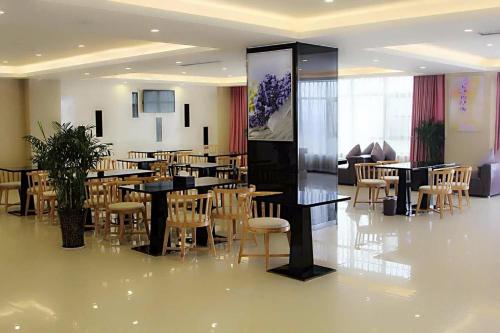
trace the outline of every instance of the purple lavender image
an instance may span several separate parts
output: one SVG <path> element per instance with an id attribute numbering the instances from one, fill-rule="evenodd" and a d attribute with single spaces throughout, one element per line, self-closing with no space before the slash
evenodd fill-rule
<path id="1" fill-rule="evenodd" d="M 291 94 L 291 73 L 287 72 L 283 78 L 277 79 L 276 75 L 270 74 L 266 74 L 265 78 L 259 83 L 258 92 L 253 101 L 255 107 L 255 111 L 249 118 L 249 128 L 257 128 L 265 126 L 272 114 L 279 110 L 281 106 L 283 106 Z"/>
<path id="2" fill-rule="evenodd" d="M 466 112 L 467 110 L 468 98 L 467 96 L 469 83 L 468 78 L 464 78 L 461 83 L 460 90 L 460 95 L 459 110 L 462 112 Z"/>

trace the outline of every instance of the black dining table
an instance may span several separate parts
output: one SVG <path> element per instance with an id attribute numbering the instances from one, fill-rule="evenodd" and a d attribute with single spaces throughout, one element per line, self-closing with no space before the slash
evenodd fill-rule
<path id="1" fill-rule="evenodd" d="M 137 153 L 146 154 L 147 158 L 155 158 L 155 154 L 158 153 L 173 153 L 182 152 L 193 151 L 190 149 L 160 149 L 156 150 L 144 150 L 132 151 L 130 152 Z"/>
<path id="2" fill-rule="evenodd" d="M 152 163 L 164 161 L 165 160 L 160 159 L 147 157 L 148 158 L 121 158 L 117 159 L 117 161 L 129 163 L 133 164 L 137 164 L 139 170 L 140 169 L 146 170 L 150 169 L 150 166 Z"/>
<path id="3" fill-rule="evenodd" d="M 115 178 L 124 179 L 125 177 L 138 176 L 151 176 L 156 172 L 152 170 L 132 169 L 117 169 L 115 170 L 109 170 L 98 172 L 89 172 L 87 175 L 87 180 L 94 179 L 98 179 Z"/>
<path id="4" fill-rule="evenodd" d="M 149 244 L 132 248 L 135 250 L 153 256 L 161 256 L 163 251 L 164 238 L 166 226 L 167 212 L 167 197 L 169 193 L 176 191 L 180 191 L 192 189 L 197 189 L 199 193 L 206 193 L 213 188 L 219 186 L 230 185 L 240 183 L 238 180 L 222 179 L 214 177 L 201 177 L 195 179 L 194 184 L 189 186 L 176 184 L 172 181 L 159 182 L 136 185 L 120 186 L 120 190 L 143 193 L 151 195 L 151 218 Z M 205 228 L 197 228 L 196 233 L 197 241 L 197 245 L 206 246 L 208 237 L 207 232 Z"/>
<path id="5" fill-rule="evenodd" d="M 19 190 L 20 206 L 20 210 L 13 210 L 9 211 L 10 214 L 21 216 L 25 214 L 26 210 L 26 201 L 28 186 L 28 173 L 32 171 L 38 170 L 38 168 L 31 166 L 24 166 L 20 167 L 0 167 L 0 170 L 2 170 L 13 173 L 18 172 L 20 173 L 21 186 Z M 34 213 L 34 201 L 32 196 L 28 204 L 28 213 Z"/>
<path id="6" fill-rule="evenodd" d="M 312 233 L 311 208 L 320 206 L 334 204 L 345 201 L 349 201 L 351 198 L 332 191 L 309 187 L 302 190 L 287 192 L 280 194 L 254 198 L 259 202 L 268 202 L 279 204 L 284 207 L 281 211 L 281 217 L 287 220 L 290 224 L 290 251 L 289 264 L 268 270 L 268 271 L 294 279 L 304 281 L 325 275 L 336 271 L 335 269 L 314 264 L 314 259 Z"/>
<path id="7" fill-rule="evenodd" d="M 197 170 L 198 172 L 198 176 L 201 177 L 215 177 L 217 168 L 223 166 L 216 163 L 208 162 L 204 163 L 191 163 L 193 164 L 185 163 L 179 163 L 171 164 L 170 166 L 171 168 L 182 169 L 190 169 Z M 172 173 L 177 175 L 177 172 Z"/>
<path id="8" fill-rule="evenodd" d="M 189 156 L 200 157 L 207 157 L 207 162 L 214 163 L 217 161 L 217 157 L 225 157 L 223 156 L 236 157 L 241 155 L 245 155 L 246 153 L 226 152 L 220 152 L 218 153 L 195 153 L 189 154 Z"/>
<path id="9" fill-rule="evenodd" d="M 451 167 L 458 166 L 454 163 L 417 162 L 403 162 L 405 163 L 383 164 L 377 165 L 376 168 L 397 170 L 399 179 L 398 184 L 398 190 L 396 214 L 407 216 L 415 216 L 415 209 L 411 201 L 411 191 L 415 181 L 418 180 L 418 185 L 428 185 L 428 174 L 429 170 Z M 422 201 L 426 207 L 430 207 L 431 203 L 431 199 L 429 196 L 425 195 Z"/>

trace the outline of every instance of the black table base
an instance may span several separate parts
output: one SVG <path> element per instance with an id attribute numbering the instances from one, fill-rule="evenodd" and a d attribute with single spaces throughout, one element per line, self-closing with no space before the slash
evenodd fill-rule
<path id="1" fill-rule="evenodd" d="M 335 272 L 336 270 L 332 268 L 317 265 L 301 270 L 297 270 L 290 268 L 289 264 L 285 265 L 268 270 L 268 272 L 274 273 L 280 275 L 294 279 L 302 281 L 306 281 L 312 279 L 331 273 Z"/>

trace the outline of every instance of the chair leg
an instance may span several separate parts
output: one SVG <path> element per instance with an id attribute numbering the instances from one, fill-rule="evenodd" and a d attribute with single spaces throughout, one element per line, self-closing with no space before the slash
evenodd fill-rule
<path id="1" fill-rule="evenodd" d="M 453 214 L 453 209 L 454 209 L 453 205 L 454 203 L 453 198 L 453 194 L 449 194 L 447 195 L 448 199 L 450 208 L 450 212 L 452 216 Z"/>
<path id="2" fill-rule="evenodd" d="M 438 194 L 439 206 L 439 210 L 441 220 L 443 218 L 444 204 L 444 195 L 440 194 L 439 196 Z"/>
<path id="3" fill-rule="evenodd" d="M 181 258 L 185 259 L 184 258 L 185 256 L 185 252 L 186 234 L 186 228 L 182 228 L 181 231 Z"/>
<path id="4" fill-rule="evenodd" d="M 147 217 L 147 212 L 146 214 L 147 208 L 143 209 L 142 214 L 141 213 L 143 221 L 146 232 L 147 237 L 149 240 L 150 234 L 150 230 L 149 223 Z"/>
<path id="5" fill-rule="evenodd" d="M 2 201 L 3 195 L 3 189 L 0 189 L 0 206 Z"/>
<path id="6" fill-rule="evenodd" d="M 96 208 L 94 208 L 93 220 L 94 228 L 94 233 L 96 237 L 99 235 L 99 210 L 96 206 Z"/>
<path id="7" fill-rule="evenodd" d="M 375 204 L 378 202 L 380 189 L 378 186 L 375 190 L 375 198 L 373 203 L 373 207 L 375 208 Z"/>
<path id="8" fill-rule="evenodd" d="M 359 191 L 359 186 L 356 186 L 356 191 L 354 201 L 353 207 L 355 207 L 358 199 Z"/>
<path id="9" fill-rule="evenodd" d="M 463 192 L 462 190 L 458 190 L 457 195 L 458 193 L 458 207 L 461 212 L 462 210 L 462 204 L 463 196 Z"/>
<path id="10" fill-rule="evenodd" d="M 124 243 L 125 225 L 125 216 L 123 213 L 119 213 L 119 241 L 121 246 L 122 244 L 123 243 Z"/>
<path id="11" fill-rule="evenodd" d="M 416 209 L 416 214 L 418 214 L 421 208 L 421 204 L 423 199 L 423 195 L 422 192 L 419 192 L 418 195 L 418 197 Z"/>
<path id="12" fill-rule="evenodd" d="M 210 249 L 211 247 L 212 253 L 215 257 L 216 256 L 216 252 L 214 240 L 212 232 L 212 228 L 210 224 L 209 226 L 208 224 L 207 229 L 209 243 Z"/>
<path id="13" fill-rule="evenodd" d="M 464 193 L 465 191 L 466 202 L 467 200 L 467 206 L 470 207 L 470 201 L 469 190 L 465 190 Z"/>
<path id="14" fill-rule="evenodd" d="M 247 234 L 245 231 L 245 228 L 243 228 L 242 232 L 242 236 L 240 241 L 240 245 L 238 255 L 238 264 L 242 263 L 241 262 L 241 259 L 243 255 L 243 250 Z"/>
<path id="15" fill-rule="evenodd" d="M 384 189 L 385 191 L 385 195 L 388 196 L 389 196 L 390 183 L 387 181 L 386 180 L 386 185 Z"/>
<path id="16" fill-rule="evenodd" d="M 227 252 L 230 252 L 232 248 L 233 240 L 233 223 L 232 221 L 228 221 L 227 226 Z"/>
<path id="17" fill-rule="evenodd" d="M 5 212 L 8 212 L 9 202 L 9 192 L 8 188 L 5 192 Z"/>
<path id="18" fill-rule="evenodd" d="M 270 255 L 269 242 L 269 233 L 265 233 L 264 235 L 265 249 L 265 262 L 266 272 L 269 268 Z"/>
<path id="19" fill-rule="evenodd" d="M 395 195 L 398 196 L 398 190 L 399 182 L 397 182 L 394 184 L 395 190 Z"/>

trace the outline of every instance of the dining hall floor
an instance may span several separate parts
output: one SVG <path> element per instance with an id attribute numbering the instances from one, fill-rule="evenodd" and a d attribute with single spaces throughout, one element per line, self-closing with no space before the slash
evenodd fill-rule
<path id="1" fill-rule="evenodd" d="M 333 225 L 314 231 L 314 249 L 317 263 L 337 268 L 336 273 L 304 283 L 265 272 L 263 259 L 250 259 L 238 265 L 235 258 L 237 243 L 229 256 L 221 246 L 216 259 L 205 252 L 189 253 L 183 263 L 176 254 L 154 258 L 131 250 L 129 245 L 117 246 L 98 240 L 88 233 L 86 237 L 87 246 L 80 250 L 64 250 L 60 248 L 60 233 L 58 227 L 35 221 L 34 217 L 22 218 L 0 212 L 0 332 L 148 332 L 382 332 L 448 332 L 500 332 L 500 230 L 499 197 L 488 199 L 472 198 L 472 207 L 440 220 L 438 214 L 426 214 L 411 218 L 382 216 L 380 206 L 374 211 L 363 205 L 352 209 L 352 203 L 340 203 L 338 226 Z M 287 247 L 286 236 L 272 237 L 272 250 L 282 250 Z M 353 194 L 354 187 L 340 187 L 342 194 Z M 272 265 L 284 264 L 285 259 L 274 259 Z"/>

